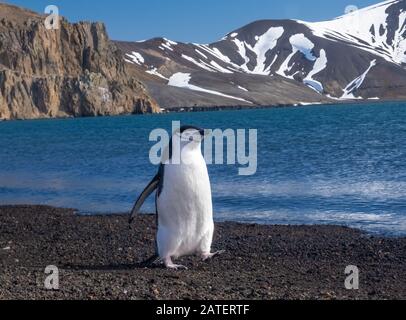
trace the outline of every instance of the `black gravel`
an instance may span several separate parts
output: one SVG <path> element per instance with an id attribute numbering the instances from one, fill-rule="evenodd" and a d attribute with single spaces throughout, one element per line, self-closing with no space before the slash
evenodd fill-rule
<path id="1" fill-rule="evenodd" d="M 177 261 L 187 266 L 189 271 L 170 271 L 158 266 L 147 270 L 141 263 L 154 253 L 155 220 L 153 216 L 140 216 L 135 223 L 133 230 L 129 229 L 126 216 L 77 216 L 74 210 L 37 206 L 0 207 L 0 299 L 221 299 L 406 299 L 406 238 L 382 238 L 372 237 L 357 230 L 336 226 L 267 226 L 230 223 L 220 223 L 216 225 L 214 249 L 225 249 L 226 253 L 209 262 L 201 262 L 198 257 L 188 257 Z M 60 275 L 60 289 L 52 291 L 44 289 L 45 269 L 49 265 L 58 266 Z M 356 265 L 360 270 L 359 290 L 346 290 L 344 286 L 345 275 L 344 271 L 347 265 Z"/>

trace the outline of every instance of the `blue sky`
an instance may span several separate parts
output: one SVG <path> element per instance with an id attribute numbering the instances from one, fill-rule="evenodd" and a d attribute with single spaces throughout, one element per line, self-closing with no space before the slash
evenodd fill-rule
<path id="1" fill-rule="evenodd" d="M 292 18 L 310 21 L 316 21 L 330 19 L 343 14 L 347 5 L 355 5 L 360 8 L 380 2 L 379 0 L 288 0 L 98 0 L 8 0 L 7 2 L 42 12 L 47 5 L 54 4 L 59 7 L 60 13 L 72 21 L 102 21 L 106 23 L 111 38 L 118 40 L 127 40 L 131 41 L 148 39 L 157 36 L 163 36 L 176 41 L 208 43 L 219 39 L 227 33 L 246 24 L 259 19 L 279 19 Z"/>

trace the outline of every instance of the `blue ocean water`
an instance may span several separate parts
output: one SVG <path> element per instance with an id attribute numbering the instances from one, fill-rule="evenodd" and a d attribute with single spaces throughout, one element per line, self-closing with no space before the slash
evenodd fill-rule
<path id="1" fill-rule="evenodd" d="M 117 117 L 5 122 L 0 123 L 0 204 L 43 204 L 80 209 L 83 214 L 128 212 L 144 187 L 158 170 L 149 161 L 149 150 L 154 143 L 149 141 L 149 133 L 156 128 L 170 129 L 173 120 L 208 128 L 258 129 L 258 171 L 254 176 L 238 176 L 238 166 L 216 165 L 209 166 L 213 189 L 215 216 L 217 220 L 226 220 L 275 224 L 342 224 L 363 229 L 369 232 L 393 235 L 406 235 L 406 103 L 385 103 L 365 105 L 310 106 L 294 108 L 209 112 Z M 144 207 L 144 212 L 153 212 L 153 198 Z"/>

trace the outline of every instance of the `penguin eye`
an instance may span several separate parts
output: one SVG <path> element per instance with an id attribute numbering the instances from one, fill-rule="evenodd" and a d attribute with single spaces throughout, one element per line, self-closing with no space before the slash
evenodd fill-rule
<path id="1" fill-rule="evenodd" d="M 193 136 L 190 136 L 189 139 L 190 142 L 193 142 L 194 140 Z"/>

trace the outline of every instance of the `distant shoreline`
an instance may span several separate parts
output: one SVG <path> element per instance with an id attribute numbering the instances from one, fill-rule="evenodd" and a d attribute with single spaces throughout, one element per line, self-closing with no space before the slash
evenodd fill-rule
<path id="1" fill-rule="evenodd" d="M 379 100 L 364 100 L 360 101 L 354 100 L 349 100 L 347 101 L 335 101 L 331 103 L 321 103 L 313 102 L 315 103 L 292 104 L 284 104 L 264 106 L 250 106 L 246 105 L 236 106 L 196 106 L 192 107 L 172 108 L 166 109 L 167 112 L 163 113 L 181 113 L 198 112 L 221 111 L 227 111 L 252 110 L 271 109 L 294 108 L 302 107 L 321 106 L 326 107 L 342 105 L 346 104 L 351 105 L 383 104 L 390 103 L 406 103 L 406 100 L 387 100 L 383 101 Z"/>
<path id="2" fill-rule="evenodd" d="M 207 112 L 230 111 L 253 110 L 282 109 L 287 108 L 315 107 L 314 106 L 328 107 L 343 105 L 363 105 L 372 104 L 374 105 L 392 103 L 406 103 L 406 100 L 370 100 L 364 101 L 349 100 L 347 101 L 335 101 L 331 103 L 320 103 L 290 104 L 286 104 L 263 106 L 250 106 L 246 105 L 234 106 L 200 106 L 184 107 L 163 109 L 161 113 L 130 114 L 113 115 L 93 116 L 73 117 L 75 116 L 63 117 L 42 118 L 26 119 L 0 119 L 0 122 L 7 122 L 51 120 L 78 119 L 89 118 L 111 118 L 133 116 L 141 116 L 139 115 L 149 116 L 182 113 Z"/>
<path id="3" fill-rule="evenodd" d="M 61 209 L 43 206 L 0 206 L 0 299 L 139 299 L 144 300 L 167 299 L 263 299 L 267 300 L 278 299 L 406 299 L 406 284 L 403 277 L 406 272 L 406 238 L 386 238 L 369 236 L 358 230 L 336 226 L 270 226 L 227 222 L 217 223 L 213 249 L 223 249 L 227 252 L 212 261 L 203 264 L 197 257 L 182 258 L 177 261 L 189 266 L 189 270 L 176 272 L 166 270 L 159 266 L 146 270 L 141 263 L 154 252 L 155 223 L 153 216 L 139 216 L 130 231 L 126 215 L 94 216 L 78 216 L 73 209 Z M 50 265 L 58 266 L 60 273 L 60 290 L 50 291 L 43 288 L 44 268 Z M 360 281 L 359 290 L 348 290 L 344 287 L 345 275 L 344 270 L 349 264 L 360 268 Z"/>

